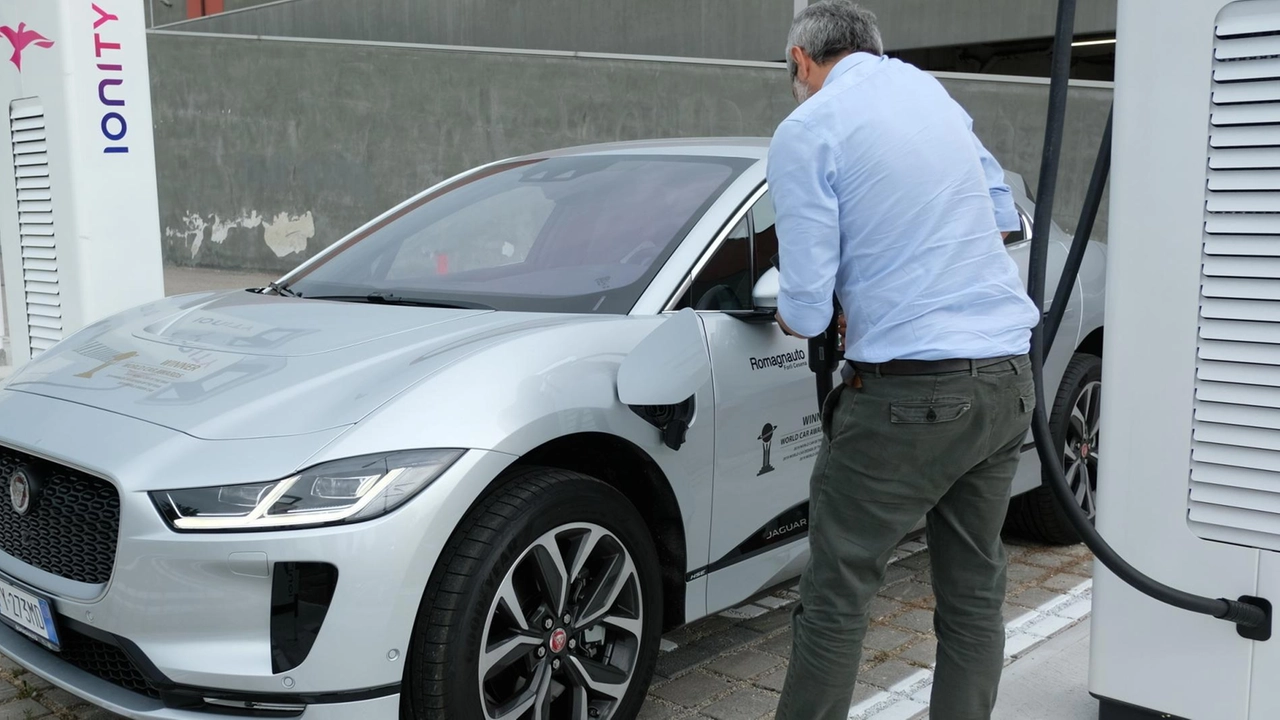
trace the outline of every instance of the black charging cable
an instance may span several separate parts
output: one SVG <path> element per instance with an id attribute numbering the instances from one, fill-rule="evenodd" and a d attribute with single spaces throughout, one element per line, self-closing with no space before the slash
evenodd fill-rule
<path id="1" fill-rule="evenodd" d="M 1076 227 L 1076 233 L 1066 259 L 1061 279 L 1045 319 L 1043 356 L 1048 357 L 1059 329 L 1087 249 L 1110 170 L 1112 126 L 1114 107 L 1108 115 L 1094 168 Z"/>
<path id="2" fill-rule="evenodd" d="M 820 411 L 825 404 L 825 400 L 834 388 L 833 376 L 839 364 L 839 348 L 838 319 L 842 311 L 837 298 L 833 300 L 833 314 L 827 329 L 821 334 L 808 340 L 808 353 L 807 358 L 809 369 L 815 373 Z"/>
<path id="3" fill-rule="evenodd" d="M 1052 434 L 1044 406 L 1043 367 L 1045 357 L 1060 324 L 1072 287 L 1076 280 L 1109 171 L 1111 122 L 1109 118 L 1077 232 L 1053 302 L 1045 321 L 1033 328 L 1031 353 L 1037 406 L 1033 416 L 1032 430 L 1041 462 L 1048 474 L 1049 485 L 1074 529 L 1099 561 L 1126 584 L 1162 603 L 1235 623 L 1241 636 L 1256 640 L 1268 640 L 1271 633 L 1271 604 L 1264 599 L 1244 596 L 1236 600 L 1198 596 L 1167 586 L 1138 571 L 1110 547 L 1078 504 L 1063 471 L 1062 460 Z M 1030 259 L 1028 292 L 1037 307 L 1043 307 L 1047 269 L 1048 244 L 1067 99 L 1072 36 L 1074 27 L 1075 0 L 1059 0 L 1044 148 L 1041 165 Z"/>

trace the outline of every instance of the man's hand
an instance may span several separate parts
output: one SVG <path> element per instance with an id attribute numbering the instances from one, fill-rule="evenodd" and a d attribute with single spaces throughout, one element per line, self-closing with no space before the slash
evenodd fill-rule
<path id="1" fill-rule="evenodd" d="M 847 331 L 847 322 L 843 313 L 838 315 L 837 324 L 837 332 L 840 339 L 839 346 L 839 350 L 843 353 L 845 344 L 845 338 Z M 803 339 L 807 339 L 791 330 L 782 318 L 780 313 L 775 313 L 775 318 L 783 332 L 789 336 Z"/>
<path id="2" fill-rule="evenodd" d="M 775 313 L 775 318 L 779 326 L 786 335 L 793 337 L 804 339 L 804 338 L 793 331 L 791 329 L 784 321 L 780 313 Z"/>
<path id="3" fill-rule="evenodd" d="M 1008 236 L 1012 233 L 1010 232 L 1002 232 L 1001 234 L 1002 240 L 1007 240 Z"/>

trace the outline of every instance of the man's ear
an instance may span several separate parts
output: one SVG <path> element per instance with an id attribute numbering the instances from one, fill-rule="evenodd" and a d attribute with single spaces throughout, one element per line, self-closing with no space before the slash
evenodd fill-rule
<path id="1" fill-rule="evenodd" d="M 797 70 L 797 78 L 802 82 L 806 81 L 810 71 L 809 59 L 804 50 L 796 46 L 792 46 L 789 51 L 792 60 Z"/>

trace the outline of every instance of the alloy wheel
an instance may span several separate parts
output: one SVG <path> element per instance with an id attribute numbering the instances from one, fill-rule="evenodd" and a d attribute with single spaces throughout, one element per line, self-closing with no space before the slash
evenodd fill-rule
<path id="1" fill-rule="evenodd" d="M 504 578 L 487 613 L 479 659 L 479 692 L 486 719 L 492 720 L 609 720 L 624 698 L 636 673 L 644 626 L 642 590 L 634 562 L 625 545 L 610 531 L 593 523 L 565 524 L 541 536 L 521 554 Z"/>
<path id="2" fill-rule="evenodd" d="M 1091 381 L 1082 388 L 1075 401 L 1065 433 L 1064 464 L 1067 479 L 1078 502 L 1091 521 L 1095 518 L 1097 507 L 1096 501 L 1099 449 L 1101 390 L 1101 381 Z"/>

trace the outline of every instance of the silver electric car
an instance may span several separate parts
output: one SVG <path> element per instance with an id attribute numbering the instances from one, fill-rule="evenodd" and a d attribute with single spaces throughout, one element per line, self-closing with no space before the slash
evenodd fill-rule
<path id="1" fill-rule="evenodd" d="M 785 336 L 772 319 L 777 239 L 765 172 L 767 140 L 719 139 L 628 143 L 563 150 L 489 164 L 444 182 L 380 216 L 267 288 L 187 295 L 153 302 L 89 326 L 26 364 L 0 392 L 0 577 L 0 652 L 58 686 L 131 718 L 300 717 L 308 720 L 634 718 L 644 698 L 664 631 L 733 606 L 799 575 L 806 561 L 808 475 L 823 435 L 806 342 Z M 1092 510 L 1100 390 L 1105 250 L 1091 245 L 1048 365 L 1054 425 L 1081 502 Z M 1040 486 L 1039 463 L 1029 451 L 1018 477 L 1009 524 L 1052 541 L 1073 539 Z M 1032 207 L 1017 176 L 1010 176 L 1025 225 L 1007 244 L 1025 274 Z M 1049 277 L 1064 265 L 1067 236 L 1054 229 Z"/>

